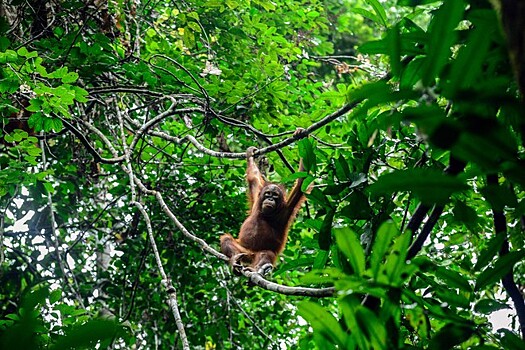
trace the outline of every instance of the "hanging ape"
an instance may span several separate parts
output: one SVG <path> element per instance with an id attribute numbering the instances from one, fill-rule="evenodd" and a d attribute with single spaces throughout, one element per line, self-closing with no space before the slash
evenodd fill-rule
<path id="1" fill-rule="evenodd" d="M 287 238 L 287 233 L 301 205 L 306 199 L 300 188 L 305 178 L 299 178 L 287 197 L 283 186 L 267 182 L 262 176 L 254 160 L 253 155 L 255 148 L 251 147 L 247 150 L 247 167 L 246 176 L 248 188 L 249 215 L 242 225 L 237 240 L 229 234 L 222 235 L 220 239 L 222 253 L 228 256 L 234 271 L 238 273 L 244 263 L 248 269 L 264 274 L 268 272 L 275 263 L 277 256 L 283 251 Z M 305 171 L 301 158 L 298 172 Z"/>

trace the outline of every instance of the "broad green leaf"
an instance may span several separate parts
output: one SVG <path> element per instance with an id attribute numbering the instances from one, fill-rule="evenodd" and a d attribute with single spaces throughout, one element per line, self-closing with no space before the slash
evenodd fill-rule
<path id="1" fill-rule="evenodd" d="M 347 200 L 350 204 L 347 205 L 340 210 L 341 215 L 342 215 L 353 220 L 364 220 L 369 219 L 373 216 L 373 211 L 369 203 L 368 198 L 363 192 L 359 191 L 353 191 L 347 198 Z"/>
<path id="2" fill-rule="evenodd" d="M 424 62 L 424 58 L 418 57 L 408 63 L 408 65 L 402 70 L 400 80 L 400 87 L 407 89 L 412 89 L 417 82 L 421 79 L 422 69 Z"/>
<path id="3" fill-rule="evenodd" d="M 493 312 L 504 309 L 510 309 L 509 305 L 492 299 L 483 299 L 476 303 L 476 304 L 474 308 L 475 311 L 481 313 L 488 315 L 492 313 Z"/>
<path id="4" fill-rule="evenodd" d="M 392 221 L 387 221 L 380 226 L 378 230 L 373 244 L 370 258 L 370 262 L 372 273 L 374 280 L 377 280 L 380 270 L 382 266 L 382 262 L 389 247 L 393 244 L 393 239 L 400 233 L 396 226 Z"/>
<path id="5" fill-rule="evenodd" d="M 497 234 L 493 237 L 492 237 L 486 247 L 482 250 L 474 267 L 474 271 L 478 271 L 488 265 L 488 264 L 499 251 L 501 249 L 502 245 L 506 238 L 506 235 L 502 234 Z"/>
<path id="6" fill-rule="evenodd" d="M 348 103 L 355 103 L 361 101 L 365 99 L 371 99 L 377 103 L 389 100 L 391 92 L 391 87 L 387 83 L 383 81 L 378 82 L 370 83 L 354 89 L 349 89 L 348 94 Z"/>
<path id="7" fill-rule="evenodd" d="M 406 257 L 408 252 L 408 248 L 410 244 L 411 236 L 411 232 L 407 231 L 398 236 L 395 240 L 392 250 L 388 256 L 385 265 L 385 269 L 386 275 L 390 284 L 397 286 L 401 285 L 404 280 L 407 276 L 404 276 L 405 269 L 406 263 Z"/>
<path id="8" fill-rule="evenodd" d="M 298 304 L 298 313 L 311 325 L 315 332 L 328 340 L 344 349 L 346 348 L 346 340 L 347 336 L 344 332 L 336 319 L 331 314 L 318 304 L 310 301 L 303 301 Z"/>
<path id="9" fill-rule="evenodd" d="M 16 52 L 12 50 L 7 50 L 4 52 L 0 52 L 0 63 L 13 63 L 17 61 L 18 60 L 18 56 Z"/>
<path id="10" fill-rule="evenodd" d="M 427 42 L 426 33 L 398 33 L 396 40 L 396 44 L 399 51 L 400 55 L 410 55 L 412 56 L 424 54 L 424 50 L 420 46 Z M 364 43 L 358 47 L 358 51 L 365 54 L 391 54 L 391 43 L 389 37 L 385 37 L 384 39 L 373 41 L 369 41 Z"/>
<path id="11" fill-rule="evenodd" d="M 340 154 L 337 160 L 335 160 L 334 164 L 335 166 L 336 176 L 339 180 L 340 181 L 347 181 L 350 175 L 350 171 L 348 163 L 345 158 L 343 154 Z"/>
<path id="12" fill-rule="evenodd" d="M 337 244 L 339 248 L 347 258 L 351 265 L 356 275 L 360 276 L 364 273 L 365 269 L 365 258 L 364 251 L 356 234 L 350 229 L 345 227 L 346 228 L 336 228 L 333 230 L 335 235 Z"/>
<path id="13" fill-rule="evenodd" d="M 498 20 L 494 11 L 483 10 L 482 12 L 490 15 L 491 24 L 488 19 L 484 21 L 476 21 L 473 29 L 467 41 L 467 44 L 460 49 L 455 60 L 452 63 L 449 82 L 445 86 L 445 94 L 453 98 L 458 90 L 464 89 L 470 87 L 479 77 L 482 71 L 482 66 L 492 41 L 493 32 L 496 28 L 492 24 Z M 475 11 L 479 13 L 481 11 Z"/>
<path id="14" fill-rule="evenodd" d="M 376 315 L 376 314 L 367 308 L 361 306 L 357 308 L 356 315 L 356 320 L 360 331 L 364 333 L 368 339 L 369 339 L 373 349 L 387 349 L 387 334 L 384 321 L 380 320 Z"/>
<path id="15" fill-rule="evenodd" d="M 474 231 L 478 221 L 478 215 L 475 210 L 466 204 L 466 203 L 462 201 L 455 204 L 453 209 L 454 219 L 459 221 L 465 224 L 469 229 L 469 230 Z"/>
<path id="16" fill-rule="evenodd" d="M 386 39 L 388 43 L 388 47 L 390 60 L 391 72 L 394 77 L 399 77 L 401 72 L 401 41 L 400 30 L 399 25 L 395 25 L 388 30 Z"/>
<path id="17" fill-rule="evenodd" d="M 332 225 L 335 213 L 335 210 L 329 209 L 324 219 L 319 231 L 319 235 L 318 239 L 319 247 L 322 250 L 328 251 L 332 243 Z"/>
<path id="18" fill-rule="evenodd" d="M 357 310 L 362 307 L 361 304 L 361 300 L 357 296 L 350 294 L 341 299 L 339 304 L 344 317 L 343 318 L 346 324 L 347 329 L 356 330 L 356 331 L 350 333 L 359 349 L 366 349 L 370 348 L 370 343 L 366 336 L 366 333 L 358 330 L 359 326 L 357 320 Z"/>
<path id="19" fill-rule="evenodd" d="M 38 53 L 35 51 L 33 51 L 29 52 L 26 47 L 22 47 L 17 50 L 18 55 L 21 56 L 28 58 L 33 58 L 38 56 Z"/>
<path id="20" fill-rule="evenodd" d="M 311 192 L 306 196 L 308 196 L 308 200 L 319 204 L 325 208 L 326 209 L 330 209 L 334 208 L 331 202 L 328 198 L 322 191 L 317 188 L 313 188 Z"/>
<path id="21" fill-rule="evenodd" d="M 516 208 L 518 204 L 516 196 L 513 190 L 507 186 L 493 185 L 488 185 L 483 188 L 480 191 L 490 204 L 493 209 L 497 211 L 504 211 L 505 207 L 512 208 Z"/>
<path id="22" fill-rule="evenodd" d="M 63 337 L 59 338 L 57 342 L 50 348 L 53 349 L 86 348 L 92 347 L 95 344 L 106 341 L 111 341 L 123 329 L 116 322 L 107 320 L 95 319 L 89 321 L 81 326 L 75 327 L 67 331 Z"/>
<path id="23" fill-rule="evenodd" d="M 454 307 L 458 307 L 464 309 L 470 309 L 470 302 L 468 298 L 460 291 L 458 292 L 454 289 L 447 287 L 443 287 L 439 286 L 433 288 L 435 293 L 436 299 L 449 305 Z"/>
<path id="24" fill-rule="evenodd" d="M 387 27 L 388 26 L 386 13 L 384 9 L 378 0 L 366 0 L 373 8 L 375 13 L 377 17 L 381 22 L 379 23 L 381 24 L 385 27 Z"/>
<path id="25" fill-rule="evenodd" d="M 323 250 L 321 249 L 317 251 L 312 268 L 315 270 L 317 269 L 321 269 L 325 267 L 329 257 L 329 250 Z"/>
<path id="26" fill-rule="evenodd" d="M 493 267 L 489 267 L 484 270 L 477 278 L 476 283 L 475 290 L 479 291 L 485 287 L 500 280 L 504 276 L 508 273 L 511 272 L 515 264 L 525 258 L 525 250 L 521 250 L 508 253 L 498 259 L 495 263 Z"/>
<path id="27" fill-rule="evenodd" d="M 453 1 L 444 1 L 442 5 L 436 13 L 431 21 L 429 28 L 430 38 L 427 56 L 423 68 L 422 79 L 425 86 L 430 85 L 436 78 L 451 55 L 451 46 L 456 42 L 456 36 L 455 29 L 462 18 L 465 5 L 462 0 L 455 0 Z"/>
<path id="28" fill-rule="evenodd" d="M 75 98 L 78 102 L 83 103 L 88 102 L 88 99 L 85 97 L 88 96 L 88 92 L 85 90 L 81 88 L 76 86 L 72 86 L 72 88 L 75 93 Z"/>
<path id="29" fill-rule="evenodd" d="M 475 328 L 466 325 L 449 323 L 440 329 L 433 337 L 430 342 L 428 349 L 431 350 L 440 350 L 451 349 L 455 346 L 460 344 L 468 340 L 474 333 Z"/>
<path id="30" fill-rule="evenodd" d="M 56 302 L 61 299 L 62 295 L 62 290 L 60 289 L 58 289 L 50 293 L 50 297 L 49 302 L 52 304 Z"/>
<path id="31" fill-rule="evenodd" d="M 314 150 L 313 144 L 309 138 L 303 138 L 298 142 L 299 148 L 299 154 L 303 160 L 303 164 L 306 170 L 306 171 L 310 171 L 315 173 L 316 169 L 316 162 L 317 164 L 316 156 Z"/>
<path id="32" fill-rule="evenodd" d="M 454 288 L 458 288 L 463 291 L 471 291 L 472 287 L 469 283 L 469 281 L 458 272 L 452 270 L 442 266 L 438 266 L 434 272 L 435 276 L 445 281 L 448 286 Z"/>
<path id="33" fill-rule="evenodd" d="M 521 339 L 510 330 L 508 329 L 501 329 L 499 330 L 503 333 L 503 337 L 501 339 L 501 344 L 505 350 L 523 350 L 525 347 L 525 341 Z"/>
<path id="34" fill-rule="evenodd" d="M 369 187 L 369 191 L 375 195 L 391 194 L 397 191 L 406 191 L 411 192 L 420 198 L 423 203 L 428 204 L 443 204 L 447 202 L 451 194 L 463 191 L 469 188 L 464 181 L 456 177 L 447 175 L 436 169 L 432 169 L 414 168 L 415 169 L 400 170 L 380 176 L 378 180 Z"/>
<path id="35" fill-rule="evenodd" d="M 353 8 L 352 11 L 363 16 L 364 17 L 380 25 L 383 25 L 383 21 L 375 14 L 365 9 L 359 8 Z"/>
<path id="36" fill-rule="evenodd" d="M 63 75 L 61 79 L 62 83 L 67 84 L 69 84 L 75 82 L 78 78 L 79 77 L 78 73 L 74 72 L 70 72 L 64 75 Z"/>

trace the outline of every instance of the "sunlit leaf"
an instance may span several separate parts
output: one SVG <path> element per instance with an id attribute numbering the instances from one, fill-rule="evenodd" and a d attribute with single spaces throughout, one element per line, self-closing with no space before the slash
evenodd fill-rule
<path id="1" fill-rule="evenodd" d="M 346 335 L 341 328 L 338 322 L 331 314 L 318 304 L 310 301 L 302 301 L 298 306 L 298 313 L 307 321 L 311 324 L 314 331 L 331 342 L 339 345 L 340 347 L 345 348 L 346 340 Z"/>
<path id="2" fill-rule="evenodd" d="M 365 257 L 363 249 L 357 236 L 353 231 L 348 228 L 336 228 L 333 230 L 335 235 L 337 244 L 348 260 L 357 275 L 362 275 L 365 269 Z"/>

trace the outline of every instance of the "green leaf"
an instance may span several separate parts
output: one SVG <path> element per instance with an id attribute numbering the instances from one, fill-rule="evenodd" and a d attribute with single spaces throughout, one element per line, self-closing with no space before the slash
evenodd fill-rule
<path id="1" fill-rule="evenodd" d="M 393 76 L 399 77 L 401 72 L 401 41 L 400 30 L 399 25 L 395 25 L 387 31 L 386 39 L 388 44 L 388 48 L 390 60 L 391 71 Z"/>
<path id="2" fill-rule="evenodd" d="M 392 245 L 394 237 L 395 237 L 400 233 L 393 221 L 387 221 L 380 226 L 378 230 L 373 244 L 370 258 L 370 262 L 372 273 L 374 280 L 378 280 L 378 275 L 380 271 L 382 262 L 389 247 Z"/>
<path id="3" fill-rule="evenodd" d="M 453 1 L 444 1 L 442 5 L 438 10 L 431 21 L 429 28 L 430 38 L 427 56 L 423 68 L 422 78 L 424 86 L 429 86 L 439 74 L 451 55 L 451 47 L 456 41 L 456 36 L 455 29 L 462 18 L 465 6 L 463 0 L 455 0 Z"/>
<path id="4" fill-rule="evenodd" d="M 479 11 L 473 11 L 478 14 L 478 18 L 480 13 L 484 14 L 484 20 L 475 22 L 473 29 L 468 38 L 465 46 L 461 47 L 456 58 L 452 63 L 449 82 L 445 85 L 444 94 L 453 98 L 458 90 L 460 90 L 471 87 L 480 77 L 485 59 L 492 41 L 493 33 L 496 28 L 492 25 L 498 21 L 494 10 L 487 10 Z"/>
<path id="5" fill-rule="evenodd" d="M 363 307 L 361 305 L 361 301 L 356 295 L 350 294 L 342 298 L 340 302 L 340 306 L 347 329 L 354 330 L 351 334 L 357 345 L 357 349 L 367 349 L 371 348 L 370 343 L 367 337 L 367 332 L 360 331 L 357 319 L 357 310 Z M 347 349 L 353 349 L 352 347 Z"/>
<path id="6" fill-rule="evenodd" d="M 317 251 L 312 268 L 315 270 L 324 268 L 325 267 L 329 257 L 329 250 L 323 250 L 321 249 Z"/>
<path id="7" fill-rule="evenodd" d="M 51 131 L 53 130 L 54 122 L 53 118 L 47 118 L 47 117 L 43 119 L 43 130 L 47 132 Z"/>
<path id="8" fill-rule="evenodd" d="M 316 162 L 317 164 L 316 156 L 314 150 L 313 144 L 309 138 L 303 138 L 298 142 L 299 150 L 300 155 L 303 160 L 303 164 L 306 170 L 306 171 L 310 171 L 315 172 L 316 170 Z"/>
<path id="9" fill-rule="evenodd" d="M 515 264 L 525 258 L 525 250 L 521 250 L 508 253 L 498 259 L 495 263 L 493 267 L 489 267 L 484 270 L 477 278 L 476 283 L 475 290 L 478 291 L 489 285 L 498 281 L 504 276 L 508 273 L 511 272 Z"/>
<path id="10" fill-rule="evenodd" d="M 488 185 L 480 190 L 480 191 L 490 204 L 492 208 L 496 211 L 503 211 L 507 207 L 512 208 L 516 208 L 518 204 L 514 191 L 507 186 L 493 185 Z"/>
<path id="11" fill-rule="evenodd" d="M 400 80 L 400 88 L 405 89 L 412 89 L 421 78 L 423 63 L 424 65 L 424 60 L 422 57 L 418 57 L 409 62 L 407 66 L 402 70 Z"/>
<path id="12" fill-rule="evenodd" d="M 335 166 L 336 176 L 339 180 L 340 181 L 347 181 L 351 175 L 348 163 L 342 154 L 340 154 L 337 160 L 334 162 Z"/>
<path id="13" fill-rule="evenodd" d="M 88 96 L 88 92 L 85 90 L 77 86 L 72 86 L 72 88 L 75 94 L 75 98 L 78 102 L 83 103 L 88 102 L 88 99 L 85 97 Z"/>
<path id="14" fill-rule="evenodd" d="M 377 317 L 375 313 L 367 308 L 361 306 L 357 308 L 355 317 L 360 331 L 369 339 L 373 349 L 387 349 L 387 333 L 385 327 L 385 323 Z"/>
<path id="15" fill-rule="evenodd" d="M 4 52 L 0 52 L 0 63 L 4 63 L 2 64 L 9 63 L 14 63 L 18 60 L 18 56 L 16 52 L 12 50 L 7 50 Z"/>
<path id="16" fill-rule="evenodd" d="M 349 89 L 347 98 L 349 103 L 356 103 L 362 100 L 367 99 L 372 99 L 373 101 L 378 103 L 384 101 L 388 101 L 391 97 L 391 87 L 387 83 L 383 81 L 378 81 L 380 82 L 369 83 L 354 89 Z"/>
<path id="17" fill-rule="evenodd" d="M 387 22 L 387 18 L 386 13 L 384 9 L 378 0 L 366 0 L 373 8 L 375 13 L 377 17 L 381 22 L 379 23 L 381 24 L 385 27 L 387 27 L 388 23 Z"/>
<path id="18" fill-rule="evenodd" d="M 351 203 L 344 207 L 340 210 L 340 214 L 353 220 L 366 220 L 371 218 L 373 214 L 373 211 L 369 203 L 368 198 L 363 192 L 359 191 L 353 191 L 347 198 L 347 202 Z"/>
<path id="19" fill-rule="evenodd" d="M 52 304 L 60 300 L 62 296 L 62 290 L 60 289 L 58 289 L 50 293 L 50 298 L 49 302 Z"/>
<path id="20" fill-rule="evenodd" d="M 322 191 L 317 188 L 313 188 L 309 195 L 308 196 L 308 200 L 319 204 L 325 208 L 326 209 L 331 209 L 334 207 L 333 206 L 331 202 L 328 198 Z"/>
<path id="21" fill-rule="evenodd" d="M 474 328 L 466 325 L 449 323 L 443 327 L 434 335 L 429 344 L 428 350 L 441 350 L 450 349 L 468 340 L 474 333 Z"/>
<path id="22" fill-rule="evenodd" d="M 381 19 L 378 16 L 371 12 L 365 9 L 359 8 L 353 8 L 351 11 L 355 13 L 359 14 L 364 17 L 378 24 L 383 25 L 383 23 Z"/>
<path id="23" fill-rule="evenodd" d="M 332 234 L 331 236 L 332 225 L 335 213 L 335 210 L 329 209 L 322 223 L 321 227 L 319 231 L 318 243 L 321 250 L 328 251 L 332 243 Z"/>
<path id="24" fill-rule="evenodd" d="M 441 279 L 446 282 L 447 286 L 454 288 L 458 288 L 463 291 L 471 291 L 472 289 L 471 285 L 470 285 L 468 280 L 459 273 L 450 269 L 448 269 L 440 265 L 434 272 L 435 276 Z"/>
<path id="25" fill-rule="evenodd" d="M 332 343 L 337 345 L 343 349 L 346 349 L 346 339 L 347 337 L 336 319 L 331 314 L 318 304 L 310 301 L 303 301 L 298 304 L 298 313 L 311 325 L 315 332 Z"/>
<path id="26" fill-rule="evenodd" d="M 26 47 L 22 47 L 17 50 L 17 54 L 20 56 L 28 58 L 33 58 L 38 56 L 38 53 L 35 51 L 29 52 Z"/>
<path id="27" fill-rule="evenodd" d="M 385 272 L 389 283 L 396 286 L 400 286 L 408 276 L 404 275 L 406 264 L 406 257 L 408 252 L 408 248 L 411 240 L 411 232 L 407 231 L 398 236 L 395 241 L 392 250 L 387 258 L 385 265 Z"/>
<path id="28" fill-rule="evenodd" d="M 447 175 L 436 169 L 432 169 L 414 168 L 415 169 L 400 170 L 380 176 L 378 180 L 369 187 L 369 191 L 373 194 L 377 195 L 393 193 L 397 191 L 406 191 L 411 192 L 420 198 L 423 203 L 428 204 L 443 204 L 447 202 L 451 194 L 468 189 L 468 186 L 459 178 Z"/>
<path id="29" fill-rule="evenodd" d="M 525 341 L 521 339 L 511 331 L 507 329 L 500 329 L 499 331 L 503 333 L 503 336 L 501 340 L 501 344 L 505 350 L 523 350 L 525 347 Z"/>
<path id="30" fill-rule="evenodd" d="M 345 227 L 346 228 L 336 228 L 333 230 L 335 235 L 337 244 L 339 248 L 347 258 L 351 265 L 356 275 L 362 276 L 365 270 L 365 258 L 364 251 L 356 234 L 350 229 Z"/>
<path id="31" fill-rule="evenodd" d="M 69 84 L 75 82 L 78 78 L 79 77 L 78 73 L 74 72 L 70 72 L 64 75 L 63 75 L 61 79 L 62 83 L 67 84 Z"/>
<path id="32" fill-rule="evenodd" d="M 502 245 L 506 238 L 506 235 L 502 234 L 498 234 L 491 238 L 487 246 L 482 250 L 474 267 L 474 270 L 477 271 L 488 265 L 488 264 L 499 251 L 501 249 Z"/>
<path id="33" fill-rule="evenodd" d="M 95 319 L 67 331 L 63 337 L 59 338 L 51 349 L 66 349 L 91 348 L 98 343 L 105 341 L 110 341 L 123 329 L 115 321 Z"/>
<path id="34" fill-rule="evenodd" d="M 476 211 L 464 202 L 460 201 L 455 204 L 453 210 L 454 219 L 459 221 L 463 223 L 467 226 L 469 230 L 474 231 L 478 220 L 478 215 Z"/>
<path id="35" fill-rule="evenodd" d="M 53 124 L 53 130 L 56 132 L 60 132 L 63 128 L 63 124 L 61 120 L 57 118 L 53 118 L 52 120 Z"/>
<path id="36" fill-rule="evenodd" d="M 488 315 L 496 311 L 504 309 L 510 309 L 509 305 L 497 301 L 492 299 L 483 299 L 479 301 L 475 304 L 474 310 L 477 312 L 482 313 Z"/>

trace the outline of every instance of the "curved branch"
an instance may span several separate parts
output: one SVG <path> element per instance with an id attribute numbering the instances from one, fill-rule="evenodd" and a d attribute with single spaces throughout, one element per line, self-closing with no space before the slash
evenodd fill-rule
<path id="1" fill-rule="evenodd" d="M 156 54 L 151 56 L 150 60 L 151 60 L 158 57 L 162 58 L 171 62 L 184 71 L 194 82 L 198 87 L 201 92 L 205 98 L 208 104 L 209 104 L 210 98 L 206 90 L 205 89 L 191 72 L 185 67 L 174 59 L 164 55 L 158 54 Z"/>
<path id="2" fill-rule="evenodd" d="M 357 106 L 362 100 L 362 99 L 348 104 L 336 111 L 328 115 L 319 121 L 288 138 L 278 143 L 263 148 L 257 149 L 254 153 L 254 155 L 261 155 L 278 150 L 298 140 L 306 137 L 313 132 L 326 125 L 337 118 L 342 116 Z M 149 130 L 145 133 L 155 136 L 160 137 L 168 141 L 174 142 L 178 144 L 188 141 L 194 145 L 197 149 L 206 154 L 214 157 L 234 159 L 245 159 L 245 152 L 240 153 L 226 152 L 219 152 L 211 150 L 205 147 L 200 143 L 191 135 L 187 135 L 182 138 L 176 137 L 160 131 Z M 142 127 L 140 123 L 130 118 L 126 118 L 127 121 L 136 127 Z"/>
<path id="3" fill-rule="evenodd" d="M 114 164 L 122 162 L 124 160 L 122 157 L 114 158 L 105 158 L 100 155 L 91 145 L 82 132 L 76 128 L 70 123 L 65 119 L 57 116 L 62 122 L 68 130 L 72 132 L 81 142 L 85 147 L 88 152 L 93 156 L 95 161 L 100 163 L 109 164 Z"/>
<path id="4" fill-rule="evenodd" d="M 335 287 L 319 288 L 297 287 L 291 287 L 283 285 L 278 284 L 267 280 L 260 274 L 256 272 L 250 271 L 245 269 L 242 273 L 249 278 L 252 283 L 270 291 L 276 292 L 281 294 L 295 296 L 321 297 L 330 297 L 334 296 L 335 292 Z"/>
<path id="5" fill-rule="evenodd" d="M 322 119 L 301 131 L 296 133 L 291 137 L 270 146 L 257 150 L 254 155 L 258 155 L 263 154 L 280 149 L 298 140 L 306 137 L 314 131 L 319 129 L 334 120 L 342 116 L 354 108 L 365 99 L 359 99 L 355 101 L 347 104 L 338 110 L 328 115 Z"/>

